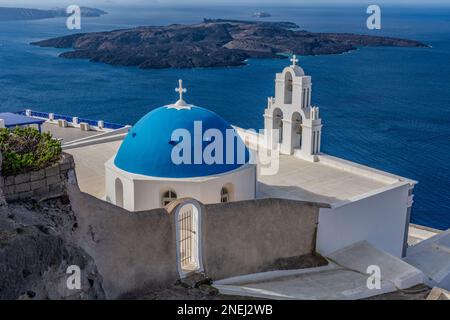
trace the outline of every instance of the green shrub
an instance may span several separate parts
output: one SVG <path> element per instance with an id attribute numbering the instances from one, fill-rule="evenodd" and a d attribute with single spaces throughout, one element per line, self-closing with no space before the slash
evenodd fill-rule
<path id="1" fill-rule="evenodd" d="M 3 157 L 2 172 L 4 176 L 12 175 L 42 169 L 59 160 L 61 156 L 61 143 L 53 138 L 51 134 L 47 132 L 41 133 L 36 129 L 31 127 L 17 127 L 11 130 L 6 128 L 0 128 L 0 148 Z"/>

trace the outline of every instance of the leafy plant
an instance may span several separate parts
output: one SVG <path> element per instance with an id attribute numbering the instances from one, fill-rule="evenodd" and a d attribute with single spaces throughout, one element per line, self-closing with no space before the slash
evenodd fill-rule
<path id="1" fill-rule="evenodd" d="M 2 171 L 3 175 L 7 176 L 42 169 L 56 162 L 60 159 L 62 150 L 60 141 L 53 139 L 51 134 L 47 132 L 41 133 L 36 129 L 31 127 L 17 127 L 11 130 L 7 128 L 0 128 L 0 150 L 3 156 Z"/>

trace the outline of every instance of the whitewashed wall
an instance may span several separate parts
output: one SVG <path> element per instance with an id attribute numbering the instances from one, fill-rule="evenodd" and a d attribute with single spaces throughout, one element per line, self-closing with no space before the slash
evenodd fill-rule
<path id="1" fill-rule="evenodd" d="M 398 257 L 401 257 L 404 243 L 405 226 L 407 217 L 408 197 L 409 183 L 401 183 L 386 188 L 386 190 L 353 201 L 330 209 L 326 208 L 321 208 L 319 214 L 319 219 L 317 241 L 317 251 L 323 255 L 326 255 L 351 244 L 358 241 L 366 240 L 380 249 L 384 250 Z"/>
<path id="2" fill-rule="evenodd" d="M 131 211 L 134 211 L 134 185 L 133 180 L 129 177 L 123 176 L 119 174 L 114 170 L 112 170 L 107 166 L 105 174 L 105 197 L 108 202 L 115 204 L 117 201 L 115 191 L 115 182 L 117 177 L 121 180 L 123 187 L 123 197 L 124 207 Z"/>
<path id="3" fill-rule="evenodd" d="M 152 209 L 161 207 L 161 199 L 162 193 L 170 189 L 176 192 L 178 199 L 189 197 L 196 199 L 204 204 L 221 203 L 220 194 L 222 187 L 226 186 L 230 184 L 233 186 L 232 193 L 232 201 L 250 200 L 255 198 L 256 178 L 256 165 L 246 165 L 238 169 L 231 172 L 219 175 L 194 179 L 164 179 L 131 174 L 117 168 L 110 159 L 105 165 L 106 173 L 106 200 L 116 205 L 115 190 L 115 178 L 121 179 L 124 188 L 124 208 L 130 211 L 139 211 Z"/>

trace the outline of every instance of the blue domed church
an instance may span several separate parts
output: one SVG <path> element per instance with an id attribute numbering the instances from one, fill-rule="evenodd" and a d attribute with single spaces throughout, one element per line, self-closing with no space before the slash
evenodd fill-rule
<path id="1" fill-rule="evenodd" d="M 176 199 L 190 197 L 205 203 L 216 203 L 254 199 L 256 190 L 256 166 L 253 162 L 251 153 L 233 127 L 217 114 L 204 108 L 186 103 L 183 99 L 184 90 L 181 79 L 176 90 L 181 96 L 176 103 L 154 109 L 139 120 L 129 131 L 116 155 L 106 163 L 106 198 L 117 205 L 131 211 L 145 210 L 165 206 Z"/>
<path id="2" fill-rule="evenodd" d="M 186 92 L 180 79 L 178 89 L 179 99 L 174 103 L 154 109 L 145 115 L 131 128 L 115 153 L 105 164 L 105 192 L 106 200 L 129 211 L 138 211 L 164 207 L 177 199 L 188 198 L 180 201 L 180 206 L 173 205 L 166 209 L 174 210 L 178 242 L 188 243 L 189 252 L 180 247 L 178 257 L 183 257 L 180 269 L 181 276 L 193 270 L 202 270 L 202 209 L 199 202 L 204 204 L 221 203 L 256 199 L 255 203 L 264 198 L 297 201 L 300 207 L 312 204 L 319 206 L 315 246 L 321 254 L 326 255 L 361 241 L 367 241 L 378 248 L 398 257 L 402 257 L 406 250 L 408 227 L 411 211 L 415 181 L 358 164 L 326 154 L 321 151 L 323 126 L 319 108 L 312 103 L 312 80 L 297 63 L 298 59 L 293 55 L 291 64 L 275 75 L 274 95 L 268 98 L 266 107 L 261 106 L 264 119 L 264 129 L 259 131 L 232 126 L 214 112 L 185 102 L 182 95 Z M 246 216 L 250 212 L 239 210 L 240 205 L 223 204 L 219 206 L 213 206 L 217 212 L 235 212 Z M 285 214 L 282 219 L 293 219 L 284 226 L 302 221 L 302 216 Z M 277 205 L 265 212 L 278 213 L 280 209 Z M 125 131 L 119 131 L 121 141 Z M 267 237 L 265 232 L 260 239 Z"/>

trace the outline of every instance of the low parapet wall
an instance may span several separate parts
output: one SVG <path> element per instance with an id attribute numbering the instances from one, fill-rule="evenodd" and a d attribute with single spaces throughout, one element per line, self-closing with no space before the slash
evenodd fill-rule
<path id="1" fill-rule="evenodd" d="M 3 190 L 4 197 L 7 202 L 32 198 L 38 200 L 58 196 L 65 193 L 68 176 L 68 171 L 74 168 L 74 161 L 71 155 L 63 153 L 60 161 L 46 168 L 39 170 L 6 177 L 0 176 L 0 186 Z"/>
<path id="2" fill-rule="evenodd" d="M 41 119 L 45 120 L 52 123 L 56 123 L 59 119 L 67 121 L 67 123 L 74 127 L 80 127 L 80 123 L 84 122 L 88 124 L 97 130 L 102 130 L 100 131 L 109 130 L 115 130 L 124 127 L 124 125 L 115 123 L 108 122 L 101 120 L 95 120 L 84 118 L 57 114 L 45 112 L 35 111 L 29 109 L 17 112 L 16 113 L 18 114 Z"/>
<path id="3" fill-rule="evenodd" d="M 240 275 L 266 271 L 275 261 L 309 254 L 315 251 L 316 230 L 318 221 L 319 206 L 315 204 L 283 199 L 256 199 L 258 200 L 243 201 L 220 204 L 204 205 L 204 263 L 207 274 L 215 280 Z"/>

